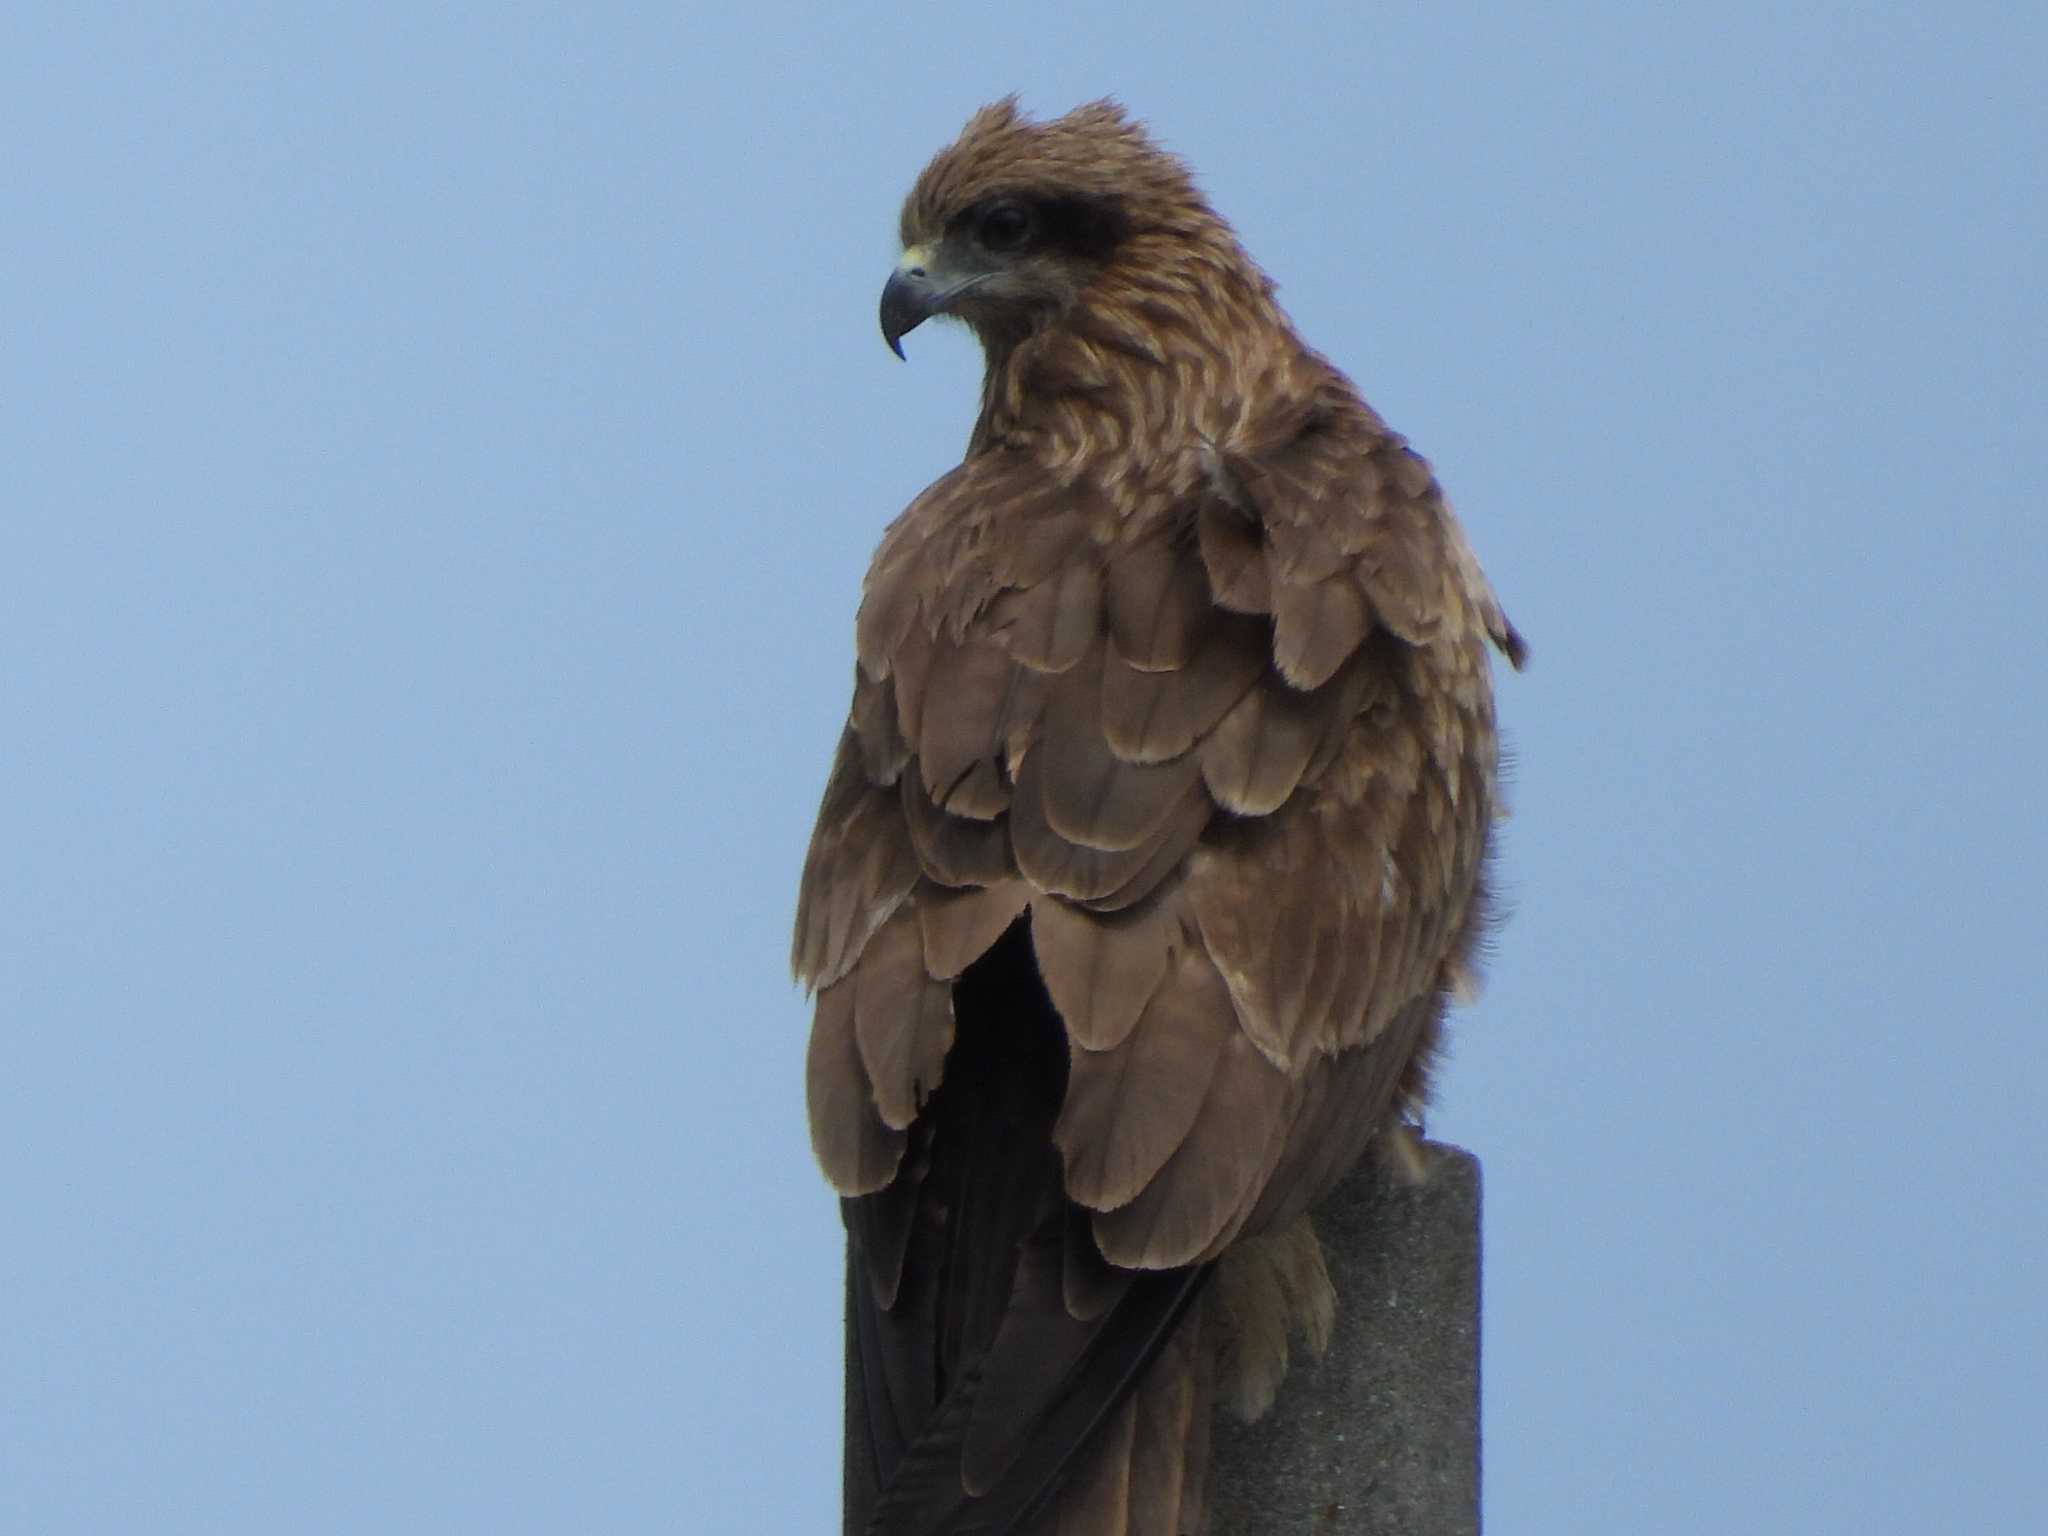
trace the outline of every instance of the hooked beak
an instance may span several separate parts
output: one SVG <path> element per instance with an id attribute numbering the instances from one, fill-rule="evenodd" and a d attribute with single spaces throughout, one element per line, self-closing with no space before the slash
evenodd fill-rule
<path id="1" fill-rule="evenodd" d="M 906 358 L 900 339 L 937 311 L 938 290 L 922 267 L 899 266 L 889 277 L 881 296 L 879 316 L 882 333 L 887 344 L 899 359 Z"/>
<path id="2" fill-rule="evenodd" d="M 901 359 L 905 357 L 900 339 L 932 315 L 944 312 L 954 300 L 995 274 L 986 272 L 962 275 L 943 271 L 936 265 L 937 252 L 930 245 L 918 245 L 907 248 L 885 285 L 880 301 L 879 316 L 882 333 L 891 350 Z"/>

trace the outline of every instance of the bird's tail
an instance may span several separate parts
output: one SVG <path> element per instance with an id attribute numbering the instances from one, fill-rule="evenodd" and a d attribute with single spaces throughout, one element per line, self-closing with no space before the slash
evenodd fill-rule
<path id="1" fill-rule="evenodd" d="M 1275 1233 L 1242 1240 L 1219 1261 L 1210 1286 L 1187 1285 L 1160 1317 L 1166 1336 L 1122 1399 L 1099 1421 L 1043 1499 L 1020 1522 L 973 1514 L 959 1493 L 936 1499 L 921 1517 L 897 1508 L 909 1490 L 878 1488 L 870 1438 L 888 1425 L 860 1384 L 880 1358 L 868 1349 L 850 1359 L 848 1417 L 860 1443 L 849 1442 L 847 1498 L 855 1529 L 936 1531 L 1000 1529 L 1015 1536 L 1202 1536 L 1208 1529 L 1207 1487 L 1213 1415 L 1219 1406 L 1248 1421 L 1262 1416 L 1287 1368 L 1291 1340 L 1320 1355 L 1329 1337 L 1335 1301 L 1318 1243 L 1306 1217 Z M 904 1479 L 957 1488 L 957 1444 L 943 1460 L 947 1476 Z"/>
<path id="2" fill-rule="evenodd" d="M 1240 1240 L 1218 1263 L 1213 1284 L 1203 1291 L 1124 1403 L 1101 1424 L 1095 1440 L 1031 1528 L 1031 1536 L 1201 1536 L 1208 1529 L 1206 1489 L 1213 1412 L 1219 1405 L 1249 1423 L 1270 1408 L 1296 1343 L 1319 1357 L 1328 1346 L 1336 1298 L 1309 1218 L 1301 1217 L 1275 1233 Z"/>
<path id="3" fill-rule="evenodd" d="M 1213 1301 L 1206 1293 L 1198 1297 L 1127 1398 L 1102 1424 L 1058 1491 L 1039 1512 L 1029 1528 L 1030 1536 L 1198 1536 L 1207 1529 L 1205 1493 L 1217 1359 L 1212 1320 Z"/>

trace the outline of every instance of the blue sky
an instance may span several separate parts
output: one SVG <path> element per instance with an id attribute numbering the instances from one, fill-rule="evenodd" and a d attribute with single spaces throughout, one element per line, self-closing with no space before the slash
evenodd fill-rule
<path id="1" fill-rule="evenodd" d="M 0 1529 L 45 1532 L 829 1530 L 837 1493 L 838 1226 L 801 1125 L 802 1005 L 784 965 L 795 878 L 847 692 L 859 576 L 884 522 L 959 455 L 979 368 L 967 337 L 926 328 L 898 365 L 873 319 L 901 193 L 974 106 L 1013 89 L 1041 113 L 1114 92 L 1192 162 L 1309 335 L 1436 464 L 1535 658 L 1500 694 L 1518 764 L 1502 874 L 1513 905 L 1481 1004 L 1461 1015 L 1433 1126 L 1487 1163 L 1486 1508 L 1496 1532 L 2011 1529 L 2048 1499 L 2038 1415 L 2048 1364 L 2048 987 L 2042 979 L 2043 484 L 2048 478 L 2048 22 L 2036 6 L 1795 4 L 1188 7 L 1147 22 L 1082 7 L 15 6 L 0 25 L 0 720 Z"/>

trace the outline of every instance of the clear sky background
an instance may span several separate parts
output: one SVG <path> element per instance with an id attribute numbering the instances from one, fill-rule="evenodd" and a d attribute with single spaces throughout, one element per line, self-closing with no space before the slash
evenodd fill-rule
<path id="1" fill-rule="evenodd" d="M 2048 990 L 2043 978 L 2048 427 L 2048 12 L 2019 3 L 1186 5 L 1141 22 L 1086 7 L 1081 6 L 10 5 L 0 39 L 0 1532 L 821 1531 L 836 1529 L 840 1233 L 801 1121 L 804 1007 L 784 962 L 798 866 L 848 692 L 857 584 L 883 524 L 959 455 L 979 370 L 969 338 L 927 327 L 897 364 L 874 321 L 902 192 L 975 106 L 1014 88 L 1041 114 L 1114 92 L 1191 161 L 1303 327 L 1437 465 L 1535 658 L 1500 694 L 1519 765 L 1502 872 L 1513 906 L 1482 1003 L 1461 1015 L 1433 1129 L 1486 1160 L 1486 1514 L 1495 1533 L 2022 1530 L 2048 1505 Z"/>

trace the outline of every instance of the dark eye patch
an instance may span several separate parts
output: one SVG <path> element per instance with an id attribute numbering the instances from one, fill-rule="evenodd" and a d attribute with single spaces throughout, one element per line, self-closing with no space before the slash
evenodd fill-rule
<path id="1" fill-rule="evenodd" d="M 1126 232 L 1126 222 L 1117 207 L 1103 200 L 1074 196 L 1001 194 L 982 200 L 955 221 L 986 248 L 997 253 L 1050 249 L 1094 261 L 1105 261 Z"/>
<path id="2" fill-rule="evenodd" d="M 975 226 L 977 240 L 989 251 L 1000 254 L 1020 250 L 1030 244 L 1036 228 L 1032 210 L 1022 202 L 1006 201 L 996 204 L 980 217 Z"/>

